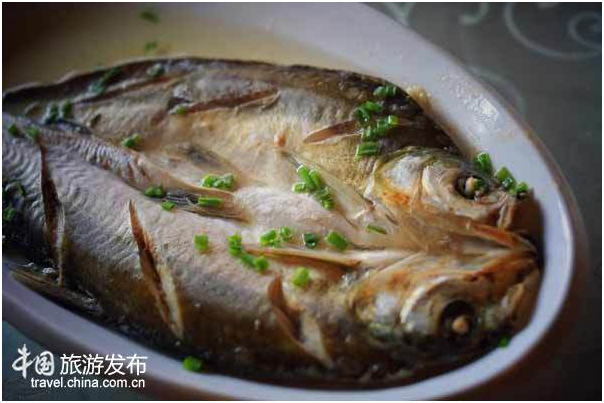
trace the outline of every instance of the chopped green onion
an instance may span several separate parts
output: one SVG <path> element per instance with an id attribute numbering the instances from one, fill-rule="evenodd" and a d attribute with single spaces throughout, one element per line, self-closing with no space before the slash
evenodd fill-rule
<path id="1" fill-rule="evenodd" d="M 72 101 L 68 100 L 65 100 L 65 101 L 61 103 L 60 110 L 60 118 L 63 119 L 69 119 L 73 117 L 73 105 Z"/>
<path id="2" fill-rule="evenodd" d="M 184 104 L 178 104 L 170 113 L 170 114 L 183 115 L 187 113 L 188 111 L 188 106 L 187 106 Z"/>
<path id="3" fill-rule="evenodd" d="M 393 85 L 387 85 L 383 86 L 380 86 L 375 89 L 373 95 L 379 98 L 387 98 L 396 96 L 397 88 Z"/>
<path id="4" fill-rule="evenodd" d="M 293 236 L 292 230 L 288 227 L 284 227 L 286 226 L 282 227 L 281 227 L 279 231 L 279 235 L 284 242 L 290 241 Z"/>
<path id="5" fill-rule="evenodd" d="M 94 96 L 102 94 L 105 91 L 107 87 L 121 71 L 120 67 L 113 67 L 106 72 L 101 78 L 91 84 L 88 89 Z"/>
<path id="6" fill-rule="evenodd" d="M 165 193 L 165 192 L 162 186 L 160 185 L 154 186 L 156 185 L 152 185 L 147 188 L 144 192 L 146 196 L 156 198 L 160 198 L 164 197 Z"/>
<path id="7" fill-rule="evenodd" d="M 140 135 L 136 133 L 126 138 L 122 141 L 122 145 L 128 148 L 132 148 L 136 146 L 141 140 L 142 139 Z"/>
<path id="8" fill-rule="evenodd" d="M 387 125 L 391 128 L 397 126 L 399 123 L 399 119 L 397 116 L 393 115 L 388 115 L 386 119 L 386 121 Z"/>
<path id="9" fill-rule="evenodd" d="M 383 108 L 382 105 L 376 102 L 372 101 L 367 101 L 360 107 L 367 111 L 372 113 L 379 114 L 383 112 Z"/>
<path id="10" fill-rule="evenodd" d="M 144 49 L 145 53 L 150 53 L 154 51 L 158 48 L 158 44 L 157 41 L 150 41 L 146 43 Z"/>
<path id="11" fill-rule="evenodd" d="M 163 66 L 159 63 L 157 63 L 147 69 L 146 72 L 147 75 L 153 78 L 156 78 L 164 74 L 165 70 Z"/>
<path id="12" fill-rule="evenodd" d="M 378 136 L 378 132 L 376 127 L 372 126 L 366 126 L 368 127 L 364 127 L 361 133 L 361 140 L 364 141 L 370 141 L 375 140 Z"/>
<path id="13" fill-rule="evenodd" d="M 321 206 L 327 210 L 331 210 L 335 207 L 335 203 L 333 199 L 330 197 L 329 198 L 321 199 L 320 202 Z"/>
<path id="14" fill-rule="evenodd" d="M 327 187 L 325 187 L 320 190 L 314 193 L 314 195 L 315 199 L 319 201 L 325 209 L 332 210 L 335 205 L 333 198 L 331 194 L 331 189 Z"/>
<path id="15" fill-rule="evenodd" d="M 501 183 L 503 187 L 507 190 L 512 190 L 515 186 L 516 183 L 514 178 L 512 177 L 506 177 Z"/>
<path id="16" fill-rule="evenodd" d="M 59 117 L 59 109 L 57 105 L 53 103 L 47 107 L 45 114 L 42 119 L 44 124 L 48 124 L 53 123 L 57 121 Z"/>
<path id="17" fill-rule="evenodd" d="M 296 193 L 304 193 L 308 192 L 308 190 L 306 184 L 303 182 L 296 182 L 292 187 L 292 191 Z"/>
<path id="18" fill-rule="evenodd" d="M 521 196 L 527 193 L 529 190 L 528 184 L 524 182 L 519 182 L 514 188 L 509 191 L 513 195 L 517 195 Z"/>
<path id="19" fill-rule="evenodd" d="M 323 188 L 324 185 L 322 179 L 317 171 L 313 169 L 311 169 L 308 173 L 308 175 L 312 181 L 312 182 L 315 187 L 315 188 L 319 189 Z"/>
<path id="20" fill-rule="evenodd" d="M 11 123 L 8 127 L 7 130 L 11 135 L 16 136 L 20 135 L 20 131 L 16 124 L 15 123 Z"/>
<path id="21" fill-rule="evenodd" d="M 30 126 L 25 129 L 26 134 L 30 139 L 35 140 L 38 138 L 40 132 L 38 128 L 34 126 Z"/>
<path id="22" fill-rule="evenodd" d="M 222 199 L 217 197 L 204 197 L 200 196 L 198 199 L 197 203 L 199 206 L 206 207 L 219 207 L 222 203 Z"/>
<path id="23" fill-rule="evenodd" d="M 151 9 L 146 9 L 142 11 L 141 11 L 139 15 L 140 17 L 141 18 L 152 23 L 157 23 L 159 22 L 159 18 L 155 10 Z"/>
<path id="24" fill-rule="evenodd" d="M 245 265 L 251 268 L 255 268 L 255 260 L 256 258 L 252 255 L 246 252 L 242 251 L 239 255 L 239 261 Z"/>
<path id="25" fill-rule="evenodd" d="M 306 247 L 310 249 L 315 249 L 318 244 L 320 240 L 320 239 L 316 234 L 312 233 L 306 233 L 304 234 L 303 235 L 303 240 Z"/>
<path id="26" fill-rule="evenodd" d="M 208 235 L 203 235 L 199 234 L 201 235 L 195 235 L 194 238 L 194 244 L 196 249 L 201 252 L 205 252 L 209 250 L 209 239 Z"/>
<path id="27" fill-rule="evenodd" d="M 298 267 L 296 270 L 292 279 L 292 283 L 296 286 L 302 288 L 306 286 L 309 283 L 310 279 L 310 274 L 308 269 L 304 267 Z"/>
<path id="28" fill-rule="evenodd" d="M 499 182 L 501 182 L 507 178 L 511 177 L 513 178 L 510 172 L 506 167 L 502 167 L 495 173 L 495 177 L 497 178 Z"/>
<path id="29" fill-rule="evenodd" d="M 255 258 L 253 262 L 254 270 L 261 273 L 267 270 L 269 266 L 269 262 L 267 258 L 263 256 L 260 256 Z"/>
<path id="30" fill-rule="evenodd" d="M 362 107 L 357 107 L 353 112 L 354 117 L 355 117 L 360 124 L 364 126 L 365 125 L 370 121 L 371 117 L 370 113 L 365 109 Z"/>
<path id="31" fill-rule="evenodd" d="M 481 152 L 474 157 L 473 162 L 476 169 L 488 175 L 492 175 L 492 164 L 491 159 L 489 154 L 485 152 Z"/>
<path id="32" fill-rule="evenodd" d="M 260 245 L 263 246 L 271 246 L 275 247 L 279 246 L 280 242 L 278 238 L 278 235 L 276 230 L 273 229 L 265 233 L 260 236 Z"/>
<path id="33" fill-rule="evenodd" d="M 305 184 L 307 189 L 311 192 L 315 190 L 315 186 L 313 181 L 309 174 L 309 170 L 306 166 L 302 165 L 300 165 L 297 169 L 298 176 L 300 177 Z"/>
<path id="34" fill-rule="evenodd" d="M 234 257 L 239 257 L 242 253 L 243 249 L 242 248 L 242 239 L 240 235 L 236 234 L 233 235 L 226 238 L 229 246 L 229 253 Z"/>
<path id="35" fill-rule="evenodd" d="M 330 231 L 326 237 L 326 241 L 331 245 L 337 249 L 341 251 L 345 250 L 348 246 L 348 242 L 343 236 L 338 233 L 334 231 Z"/>
<path id="36" fill-rule="evenodd" d="M 366 142 L 358 145 L 356 149 L 356 155 L 357 157 L 364 156 L 370 156 L 379 154 L 380 146 L 378 143 L 374 142 Z"/>
<path id="37" fill-rule="evenodd" d="M 4 207 L 2 217 L 3 221 L 8 222 L 12 221 L 16 213 L 16 211 L 13 207 L 9 206 L 5 208 Z"/>
<path id="38" fill-rule="evenodd" d="M 192 356 L 187 356 L 183 361 L 183 366 L 186 370 L 194 372 L 198 372 L 202 370 L 203 370 L 204 364 L 202 360 L 194 357 Z"/>
<path id="39" fill-rule="evenodd" d="M 374 232 L 382 234 L 387 234 L 387 230 L 382 227 L 376 225 L 370 224 L 369 223 L 366 227 L 368 230 Z"/>
<path id="40" fill-rule="evenodd" d="M 175 203 L 168 201 L 163 201 L 161 204 L 162 208 L 167 211 L 171 211 L 176 205 Z"/>
<path id="41" fill-rule="evenodd" d="M 500 340 L 499 339 L 498 345 L 500 348 L 504 348 L 508 346 L 511 338 L 503 336 Z"/>
<path id="42" fill-rule="evenodd" d="M 217 188 L 225 190 L 231 190 L 234 186 L 234 176 L 230 173 L 224 175 L 220 177 L 216 175 L 209 174 L 204 177 L 202 181 L 202 186 L 210 188 Z"/>

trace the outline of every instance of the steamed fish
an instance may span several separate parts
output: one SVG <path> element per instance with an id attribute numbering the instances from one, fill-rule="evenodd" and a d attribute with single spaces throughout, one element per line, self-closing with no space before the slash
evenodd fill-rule
<path id="1" fill-rule="evenodd" d="M 539 272 L 534 246 L 514 230 L 514 214 L 520 200 L 497 180 L 464 160 L 451 140 L 404 90 L 378 79 L 349 72 L 251 62 L 186 58 L 140 61 L 68 77 L 56 84 L 23 86 L 3 95 L 3 225 L 5 241 L 22 250 L 33 261 L 50 268 L 42 272 L 20 268 L 14 271 L 15 278 L 55 300 L 109 322 L 127 324 L 131 332 L 178 354 L 201 357 L 210 369 L 277 379 L 328 379 L 363 384 L 410 379 L 476 358 L 525 325 L 538 287 Z"/>

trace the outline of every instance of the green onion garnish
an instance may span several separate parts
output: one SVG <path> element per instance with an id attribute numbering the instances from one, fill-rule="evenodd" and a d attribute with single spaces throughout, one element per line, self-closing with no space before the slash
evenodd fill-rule
<path id="1" fill-rule="evenodd" d="M 523 182 L 521 182 L 514 187 L 510 192 L 512 194 L 521 196 L 525 194 L 529 191 L 529 187 L 527 183 Z"/>
<path id="2" fill-rule="evenodd" d="M 311 192 L 315 190 L 315 186 L 313 181 L 309 174 L 309 170 L 306 166 L 302 165 L 300 165 L 297 169 L 298 176 L 300 177 L 305 184 L 306 185 L 306 189 Z"/>
<path id="3" fill-rule="evenodd" d="M 153 78 L 156 78 L 164 74 L 165 70 L 163 66 L 159 63 L 157 63 L 147 69 L 146 72 L 147 75 Z"/>
<path id="4" fill-rule="evenodd" d="M 323 207 L 329 210 L 331 210 L 335 205 L 335 204 L 332 197 L 330 188 L 326 187 L 325 187 L 314 193 L 314 195 L 315 199 L 321 203 Z"/>
<path id="5" fill-rule="evenodd" d="M 341 251 L 345 250 L 348 246 L 348 242 L 343 236 L 338 233 L 334 231 L 330 231 L 326 237 L 326 241 L 331 245 L 337 249 Z"/>
<path id="6" fill-rule="evenodd" d="M 53 103 L 47 107 L 47 108 L 42 120 L 44 124 L 48 124 L 53 123 L 57 121 L 59 117 L 59 109 L 57 105 Z"/>
<path id="7" fill-rule="evenodd" d="M 497 178 L 499 182 L 501 182 L 507 178 L 512 177 L 512 176 L 510 172 L 506 167 L 502 167 L 495 173 L 495 177 Z"/>
<path id="8" fill-rule="evenodd" d="M 147 188 L 144 193 L 146 196 L 156 198 L 160 198 L 164 197 L 165 193 L 164 189 L 163 189 L 162 185 L 152 185 Z"/>
<path id="9" fill-rule="evenodd" d="M 303 240 L 306 247 L 310 249 L 315 249 L 318 244 L 320 240 L 320 239 L 316 234 L 312 233 L 306 233 L 304 234 L 303 235 Z"/>
<path id="10" fill-rule="evenodd" d="M 99 79 L 91 84 L 88 89 L 94 96 L 102 94 L 105 91 L 107 87 L 121 71 L 120 67 L 114 67 L 109 70 Z"/>
<path id="11" fill-rule="evenodd" d="M 481 152 L 474 157 L 473 162 L 476 169 L 488 175 L 492 175 L 492 164 L 491 159 L 489 154 L 485 152 Z"/>
<path id="12" fill-rule="evenodd" d="M 194 244 L 196 249 L 201 252 L 205 252 L 209 250 L 209 239 L 208 235 L 195 235 L 194 238 Z"/>
<path id="13" fill-rule="evenodd" d="M 29 138 L 33 140 L 37 140 L 38 137 L 40 132 L 38 128 L 34 126 L 30 126 L 25 129 L 26 134 Z"/>
<path id="14" fill-rule="evenodd" d="M 281 227 L 279 231 L 279 235 L 284 242 L 290 241 L 293 236 L 293 233 L 291 229 L 288 227 L 284 227 Z"/>
<path id="15" fill-rule="evenodd" d="M 386 119 L 386 121 L 387 125 L 391 128 L 397 126 L 399 123 L 399 119 L 397 116 L 393 115 L 388 115 Z"/>
<path id="16" fill-rule="evenodd" d="M 134 134 L 128 137 L 127 137 L 122 141 L 122 145 L 128 148 L 133 148 L 140 142 L 142 138 L 139 134 Z"/>
<path id="17" fill-rule="evenodd" d="M 254 270 L 261 273 L 267 270 L 269 266 L 269 262 L 267 258 L 263 256 L 260 256 L 253 259 L 253 266 Z"/>
<path id="18" fill-rule="evenodd" d="M 167 211 L 170 211 L 177 205 L 174 203 L 166 200 L 161 203 L 162 208 Z"/>
<path id="19" fill-rule="evenodd" d="M 210 188 L 217 188 L 225 190 L 232 190 L 235 184 L 234 177 L 232 174 L 229 173 L 222 176 L 212 175 L 214 174 L 209 174 L 204 177 L 202 181 L 202 186 Z"/>
<path id="20" fill-rule="evenodd" d="M 382 227 L 376 225 L 370 224 L 369 223 L 366 227 L 369 231 L 378 233 L 383 234 L 387 234 L 387 230 Z"/>
<path id="21" fill-rule="evenodd" d="M 242 248 L 242 239 L 240 235 L 236 234 L 233 235 L 226 238 L 229 246 L 229 253 L 234 257 L 239 257 L 242 253 L 243 249 Z"/>
<path id="22" fill-rule="evenodd" d="M 265 233 L 260 236 L 260 245 L 263 246 L 269 246 L 276 247 L 280 246 L 280 242 L 278 238 L 278 235 L 276 230 L 273 229 Z"/>
<path id="23" fill-rule="evenodd" d="M 202 370 L 203 370 L 204 364 L 202 360 L 194 357 L 192 356 L 187 356 L 183 361 L 183 366 L 186 370 L 194 372 L 198 372 Z"/>
<path id="24" fill-rule="evenodd" d="M 500 348 L 504 348 L 508 346 L 511 338 L 503 336 L 500 340 L 499 339 L 498 345 Z"/>
<path id="25" fill-rule="evenodd" d="M 370 113 L 365 109 L 362 107 L 357 107 L 353 112 L 354 117 L 355 117 L 360 124 L 364 126 L 365 125 L 370 121 L 371 117 Z"/>
<path id="26" fill-rule="evenodd" d="M 159 18 L 155 10 L 151 9 L 146 9 L 142 11 L 141 11 L 139 15 L 140 17 L 141 18 L 152 23 L 157 23 L 159 22 Z"/>
<path id="27" fill-rule="evenodd" d="M 198 199 L 197 203 L 199 206 L 206 207 L 219 207 L 222 203 L 222 199 L 217 197 L 204 197 L 200 196 Z"/>
<path id="28" fill-rule="evenodd" d="M 11 123 L 8 127 L 7 130 L 11 135 L 16 136 L 20 135 L 20 131 L 16 124 L 15 123 Z"/>
<path id="29" fill-rule="evenodd" d="M 397 88 L 393 85 L 387 85 L 383 86 L 380 86 L 375 89 L 373 95 L 379 98 L 387 98 L 396 96 Z"/>
<path id="30" fill-rule="evenodd" d="M 310 274 L 308 269 L 304 267 L 298 267 L 296 270 L 292 279 L 292 283 L 296 286 L 302 288 L 306 286 L 309 283 L 310 279 Z"/>
<path id="31" fill-rule="evenodd" d="M 367 111 L 372 113 L 379 114 L 383 112 L 383 108 L 382 105 L 376 102 L 370 101 L 366 101 L 366 102 L 362 104 L 361 108 L 365 109 Z"/>
<path id="32" fill-rule="evenodd" d="M 359 144 L 356 149 L 356 157 L 377 155 L 378 154 L 380 149 L 380 145 L 378 143 L 374 142 L 366 142 Z"/>
<path id="33" fill-rule="evenodd" d="M 187 106 L 184 104 L 178 104 L 170 113 L 170 114 L 183 115 L 187 113 L 188 111 L 188 106 Z"/>
<path id="34" fill-rule="evenodd" d="M 292 191 L 296 193 L 304 193 L 308 192 L 306 185 L 304 182 L 296 182 L 292 187 Z"/>
<path id="35" fill-rule="evenodd" d="M 4 207 L 2 217 L 3 221 L 8 222 L 12 221 L 15 215 L 16 215 L 16 211 L 13 207 L 9 206 L 5 208 Z"/>
<path id="36" fill-rule="evenodd" d="M 255 263 L 254 263 L 256 258 L 252 255 L 246 252 L 242 251 L 239 255 L 238 258 L 241 263 L 248 267 L 253 268 L 255 267 Z"/>
<path id="37" fill-rule="evenodd" d="M 144 49 L 145 53 L 150 53 L 154 51 L 158 48 L 158 44 L 157 41 L 150 41 L 146 43 Z"/>
<path id="38" fill-rule="evenodd" d="M 319 189 L 323 188 L 324 185 L 322 179 L 317 171 L 313 169 L 311 169 L 308 173 L 308 175 L 312 181 L 312 182 L 315 187 L 315 188 Z"/>
<path id="39" fill-rule="evenodd" d="M 72 101 L 68 100 L 65 100 L 65 101 L 61 103 L 60 110 L 60 116 L 58 116 L 62 119 L 71 119 L 73 116 L 73 105 Z"/>

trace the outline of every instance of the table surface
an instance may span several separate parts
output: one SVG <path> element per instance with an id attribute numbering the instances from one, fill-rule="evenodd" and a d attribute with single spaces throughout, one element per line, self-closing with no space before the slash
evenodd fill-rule
<path id="1" fill-rule="evenodd" d="M 602 260 L 601 255 L 602 167 L 602 99 L 601 4 L 555 3 L 527 4 L 495 4 L 373 3 L 371 6 L 421 34 L 462 61 L 472 73 L 492 86 L 521 113 L 553 154 L 573 189 L 587 227 L 591 259 L 587 275 L 587 284 L 579 301 L 557 326 L 564 330 L 563 337 L 550 336 L 538 356 L 530 364 L 492 386 L 467 394 L 463 398 L 502 399 L 601 399 L 602 343 Z M 120 389 L 34 389 L 11 368 L 17 349 L 25 343 L 34 354 L 44 349 L 4 321 L 2 330 L 3 362 L 3 400 L 35 400 L 146 399 L 142 394 Z"/>

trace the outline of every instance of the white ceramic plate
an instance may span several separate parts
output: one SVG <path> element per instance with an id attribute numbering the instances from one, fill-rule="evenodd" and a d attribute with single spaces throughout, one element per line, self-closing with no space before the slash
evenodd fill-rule
<path id="1" fill-rule="evenodd" d="M 110 354 L 114 353 L 147 355 L 147 389 L 164 397 L 225 397 L 245 399 L 368 399 L 387 400 L 440 398 L 460 393 L 485 382 L 504 372 L 530 352 L 553 324 L 568 294 L 573 274 L 586 254 L 584 229 L 570 190 L 548 151 L 516 113 L 493 92 L 475 79 L 448 55 L 417 35 L 370 8 L 356 4 L 183 4 L 157 6 L 160 15 L 169 15 L 157 29 L 174 29 L 179 14 L 201 26 L 220 26 L 213 38 L 219 45 L 211 56 L 251 57 L 309 64 L 346 65 L 389 80 L 403 86 L 419 85 L 428 91 L 436 120 L 454 131 L 453 136 L 464 151 L 488 150 L 496 164 L 512 167 L 515 173 L 534 187 L 535 198 L 541 209 L 543 228 L 544 277 L 533 317 L 527 327 L 515 337 L 507 349 L 499 349 L 464 367 L 411 385 L 368 391 L 333 391 L 276 386 L 214 374 L 196 374 L 183 371 L 180 362 L 136 343 L 53 304 L 14 282 L 7 274 L 7 266 L 3 263 L 3 317 L 23 332 L 58 352 Z M 266 47 L 265 38 L 280 44 L 283 51 L 294 49 L 281 57 Z M 236 46 L 237 37 L 246 42 L 245 46 Z M 255 36 L 246 32 L 264 34 Z"/>

